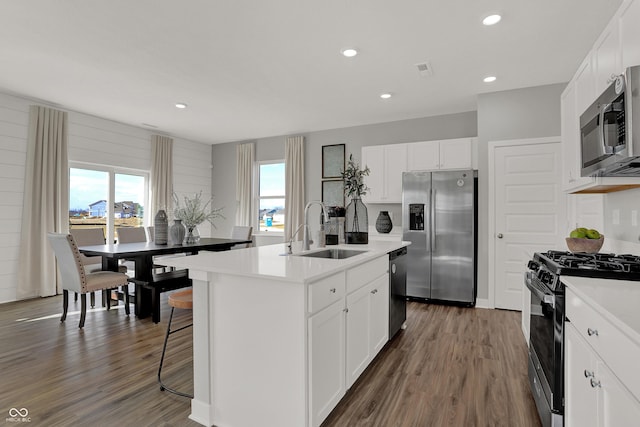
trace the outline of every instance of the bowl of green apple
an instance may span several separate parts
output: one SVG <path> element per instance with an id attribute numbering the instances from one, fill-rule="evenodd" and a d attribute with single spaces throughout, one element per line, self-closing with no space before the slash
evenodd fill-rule
<path id="1" fill-rule="evenodd" d="M 579 227 L 571 231 L 570 236 L 566 238 L 566 243 L 568 248 L 571 252 L 592 253 L 597 253 L 602 248 L 604 240 L 604 236 L 594 229 L 588 229 L 583 227 Z"/>

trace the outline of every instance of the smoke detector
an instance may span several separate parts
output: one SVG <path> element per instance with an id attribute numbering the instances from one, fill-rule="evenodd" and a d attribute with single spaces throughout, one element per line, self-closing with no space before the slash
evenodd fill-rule
<path id="1" fill-rule="evenodd" d="M 428 77 L 433 75 L 433 72 L 432 67 L 429 61 L 424 61 L 424 62 L 416 64 L 416 68 L 417 68 L 420 75 L 424 77 Z"/>

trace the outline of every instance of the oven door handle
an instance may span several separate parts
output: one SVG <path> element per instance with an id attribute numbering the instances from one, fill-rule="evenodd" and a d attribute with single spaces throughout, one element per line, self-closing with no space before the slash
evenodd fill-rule
<path id="1" fill-rule="evenodd" d="M 534 286 L 528 273 L 525 273 L 525 283 L 526 287 L 544 303 L 549 305 L 553 308 L 555 308 L 555 296 L 553 295 L 547 294 L 543 292 Z"/>

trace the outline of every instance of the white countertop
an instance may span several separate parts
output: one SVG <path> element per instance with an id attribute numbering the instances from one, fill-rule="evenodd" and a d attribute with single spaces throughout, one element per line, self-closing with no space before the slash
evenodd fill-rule
<path id="1" fill-rule="evenodd" d="M 640 282 L 608 279 L 600 279 L 579 277 L 563 276 L 561 281 L 571 289 L 588 304 L 600 313 L 615 326 L 636 343 L 640 346 Z"/>
<path id="2" fill-rule="evenodd" d="M 312 248 L 309 252 L 337 248 L 364 251 L 361 254 L 344 259 L 328 259 L 296 256 L 302 253 L 299 248 L 302 242 L 294 242 L 293 255 L 283 255 L 287 251 L 285 243 L 280 244 L 219 252 L 202 252 L 197 255 L 184 257 L 163 257 L 158 263 L 179 268 L 185 268 L 195 271 L 229 274 L 240 276 L 277 279 L 284 281 L 303 283 L 309 283 L 330 275 L 373 259 L 410 244 L 405 241 L 371 241 L 366 245 L 333 245 L 322 248 Z"/>

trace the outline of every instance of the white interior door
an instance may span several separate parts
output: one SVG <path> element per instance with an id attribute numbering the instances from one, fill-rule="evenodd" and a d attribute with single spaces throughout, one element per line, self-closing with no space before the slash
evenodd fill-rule
<path id="1" fill-rule="evenodd" d="M 558 240 L 564 236 L 565 213 L 566 207 L 565 197 L 561 190 L 561 145 L 559 139 L 546 138 L 538 140 L 515 141 L 498 143 L 489 150 L 493 153 L 492 184 L 489 191 L 493 193 L 493 221 L 492 228 L 493 250 L 494 256 L 489 258 L 493 263 L 491 274 L 494 284 L 494 304 L 496 308 L 522 310 L 523 277 L 527 262 L 532 257 L 533 253 L 558 248 Z"/>

